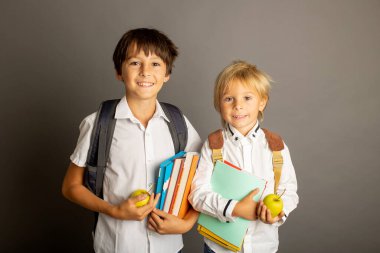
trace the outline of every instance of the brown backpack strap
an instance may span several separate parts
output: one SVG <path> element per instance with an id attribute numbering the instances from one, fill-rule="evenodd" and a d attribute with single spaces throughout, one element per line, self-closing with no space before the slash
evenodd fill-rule
<path id="1" fill-rule="evenodd" d="M 221 129 L 218 130 L 208 135 L 209 146 L 212 151 L 212 158 L 214 165 L 217 160 L 223 161 L 222 150 L 224 143 L 222 131 Z"/>
<path id="2" fill-rule="evenodd" d="M 262 129 L 264 132 L 269 146 L 272 151 L 280 151 L 284 149 L 284 144 L 282 139 L 280 135 L 277 134 L 266 129 L 262 128 Z"/>
<path id="3" fill-rule="evenodd" d="M 266 129 L 262 129 L 264 132 L 270 149 L 271 149 L 273 156 L 272 160 L 274 175 L 275 183 L 274 188 L 274 192 L 276 195 L 281 175 L 283 163 L 283 158 L 281 152 L 284 148 L 284 144 L 282 139 L 281 136 Z"/>

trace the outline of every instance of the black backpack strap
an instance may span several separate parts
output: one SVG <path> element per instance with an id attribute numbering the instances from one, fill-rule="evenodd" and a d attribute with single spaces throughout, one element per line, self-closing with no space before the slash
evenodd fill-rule
<path id="1" fill-rule="evenodd" d="M 86 184 L 90 189 L 92 191 L 99 197 L 102 197 L 102 189 L 104 176 L 106 165 L 108 159 L 110 147 L 115 126 L 117 120 L 114 118 L 116 107 L 120 100 L 116 99 L 117 100 L 108 100 L 103 102 L 99 108 L 97 116 L 91 138 L 89 151 L 87 159 L 87 166 L 88 172 L 85 179 Z"/>
<path id="2" fill-rule="evenodd" d="M 168 103 L 160 102 L 160 104 L 165 114 L 168 118 L 170 122 L 168 125 L 169 126 L 169 130 L 171 134 L 174 146 L 175 153 L 178 153 L 180 151 L 184 151 L 187 145 L 188 133 L 187 127 L 184 116 L 183 115 L 179 108 L 173 105 Z"/>

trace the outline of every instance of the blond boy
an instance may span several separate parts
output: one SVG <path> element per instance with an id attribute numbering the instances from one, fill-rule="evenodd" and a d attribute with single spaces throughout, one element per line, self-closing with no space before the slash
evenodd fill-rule
<path id="1" fill-rule="evenodd" d="M 268 181 L 263 197 L 274 192 L 274 176 L 272 164 L 272 152 L 269 148 L 264 132 L 261 128 L 259 123 L 263 118 L 263 113 L 269 99 L 270 80 L 269 76 L 252 65 L 243 61 L 237 61 L 226 67 L 217 77 L 214 92 L 214 107 L 221 115 L 223 126 L 222 134 L 224 143 L 222 153 L 223 158 L 244 170 Z M 193 181 L 191 193 L 189 199 L 194 208 L 198 211 L 217 218 L 223 222 L 233 222 L 238 217 L 251 220 L 242 248 L 242 252 L 261 253 L 277 252 L 279 243 L 278 236 L 278 228 L 296 207 L 298 203 L 297 182 L 289 151 L 286 146 L 281 152 L 284 160 L 278 191 L 287 190 L 282 197 L 284 204 L 284 209 L 278 216 L 272 217 L 269 210 L 262 202 L 258 203 L 252 200 L 253 196 L 258 193 L 255 189 L 243 199 L 239 201 L 224 198 L 217 193 L 213 192 L 210 183 L 213 169 L 212 152 L 208 140 L 204 143 L 201 153 L 201 157 L 197 171 Z M 212 241 L 205 238 L 205 247 L 204 252 L 212 253 L 231 252 Z"/>

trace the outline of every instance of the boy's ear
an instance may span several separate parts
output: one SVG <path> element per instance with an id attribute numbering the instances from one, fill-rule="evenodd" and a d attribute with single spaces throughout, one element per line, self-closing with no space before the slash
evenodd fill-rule
<path id="1" fill-rule="evenodd" d="M 170 78 L 170 74 L 169 74 L 165 76 L 164 79 L 164 83 L 166 83 Z"/>
<path id="2" fill-rule="evenodd" d="M 117 80 L 122 81 L 123 81 L 123 79 L 121 75 L 119 74 L 118 73 L 116 69 L 115 71 L 115 75 Z"/>
<path id="3" fill-rule="evenodd" d="M 262 111 L 264 110 L 268 101 L 268 97 L 266 96 L 265 96 L 261 98 L 259 106 L 259 110 Z"/>

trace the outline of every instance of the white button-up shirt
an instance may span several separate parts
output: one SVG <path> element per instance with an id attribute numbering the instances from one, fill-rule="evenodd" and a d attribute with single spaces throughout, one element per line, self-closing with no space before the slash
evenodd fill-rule
<path id="1" fill-rule="evenodd" d="M 116 205 L 127 199 L 132 192 L 137 189 L 148 189 L 155 183 L 158 171 L 159 164 L 174 154 L 174 147 L 167 123 L 169 121 L 159 103 L 156 101 L 156 110 L 153 116 L 149 121 L 146 128 L 134 117 L 128 105 L 125 96 L 116 107 L 115 118 L 117 119 L 104 178 L 103 189 L 104 199 L 110 203 Z M 94 239 L 94 248 L 97 253 L 108 253 L 112 252 L 129 253 L 176 253 L 183 247 L 182 235 L 178 234 L 170 235 L 161 235 L 147 229 L 147 219 L 142 221 L 128 220 L 118 220 L 101 213 L 99 216 Z M 73 163 L 81 167 L 85 167 L 91 134 L 97 113 L 93 113 L 85 118 L 80 125 L 80 134 L 76 148 L 70 158 Z M 199 151 L 201 144 L 200 137 L 189 121 L 185 118 L 188 129 L 188 141 L 185 151 Z"/>
<path id="2" fill-rule="evenodd" d="M 274 192 L 274 175 L 272 161 L 272 153 L 269 147 L 263 131 L 257 123 L 256 126 L 245 136 L 229 125 L 223 132 L 224 143 L 222 152 L 223 154 L 223 159 L 228 161 L 246 171 L 266 180 L 267 184 L 262 197 Z M 233 200 L 228 204 L 229 200 L 212 191 L 210 183 L 213 170 L 212 154 L 208 140 L 204 144 L 201 153 L 200 162 L 193 181 L 189 199 L 194 208 L 199 211 L 217 218 L 222 222 L 233 221 L 237 218 L 232 216 L 232 212 L 237 202 Z M 266 224 L 260 221 L 252 221 L 246 234 L 241 252 L 249 253 L 262 253 L 277 252 L 279 243 L 278 236 L 278 226 L 285 222 L 286 216 L 283 220 L 272 225 Z M 281 152 L 284 160 L 281 177 L 278 189 L 279 194 L 285 189 L 287 190 L 282 197 L 284 204 L 284 211 L 287 217 L 291 211 L 295 209 L 298 203 L 297 186 L 297 182 L 295 173 L 287 145 Z M 217 253 L 232 252 L 205 238 L 205 241 L 209 247 Z"/>

